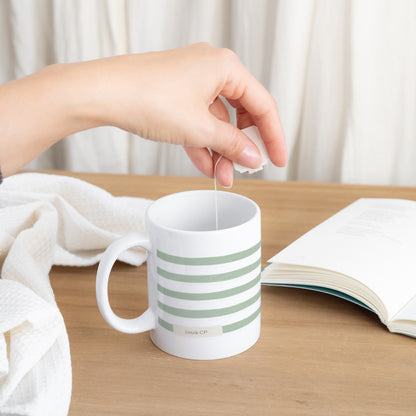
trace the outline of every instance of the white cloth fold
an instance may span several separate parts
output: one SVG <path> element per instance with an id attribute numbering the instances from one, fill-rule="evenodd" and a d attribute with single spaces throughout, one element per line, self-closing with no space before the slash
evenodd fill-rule
<path id="1" fill-rule="evenodd" d="M 32 173 L 26 173 L 7 178 L 0 188 L 0 263 L 2 263 L 0 285 L 0 416 L 59 416 L 68 414 L 72 381 L 69 343 L 64 321 L 55 301 L 49 278 L 49 271 L 53 265 L 87 266 L 97 263 L 102 253 L 113 240 L 132 231 L 143 231 L 145 210 L 151 201 L 139 198 L 116 197 L 97 187 L 77 179 L 63 176 Z M 145 251 L 138 249 L 125 252 L 119 260 L 138 266 L 145 260 Z"/>

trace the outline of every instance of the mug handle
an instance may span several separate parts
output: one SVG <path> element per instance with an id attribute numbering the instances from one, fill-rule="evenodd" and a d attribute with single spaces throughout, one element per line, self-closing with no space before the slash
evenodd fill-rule
<path id="1" fill-rule="evenodd" d="M 139 232 L 126 235 L 114 241 L 106 250 L 103 254 L 98 267 L 96 281 L 96 296 L 99 309 L 103 317 L 108 324 L 118 331 L 131 334 L 144 332 L 156 328 L 156 318 L 154 313 L 150 307 L 141 315 L 137 318 L 129 319 L 122 318 L 116 315 L 111 308 L 108 295 L 108 283 L 112 267 L 122 252 L 130 248 L 137 246 L 143 247 L 145 250 L 150 251 L 150 242 L 148 234 Z"/>

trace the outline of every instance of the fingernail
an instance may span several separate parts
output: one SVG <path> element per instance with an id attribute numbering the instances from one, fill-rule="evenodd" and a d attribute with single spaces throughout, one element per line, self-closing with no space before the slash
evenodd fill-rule
<path id="1" fill-rule="evenodd" d="M 257 148 L 254 144 L 250 144 L 245 147 L 245 148 L 240 154 L 237 160 L 237 163 L 249 168 L 255 168 L 259 167 L 262 162 L 262 158 Z"/>

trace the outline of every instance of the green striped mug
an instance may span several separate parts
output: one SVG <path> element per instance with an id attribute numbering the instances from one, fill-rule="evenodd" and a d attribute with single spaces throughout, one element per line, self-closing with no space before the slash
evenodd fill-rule
<path id="1" fill-rule="evenodd" d="M 167 195 L 151 204 L 146 213 L 146 232 L 129 234 L 113 242 L 105 252 L 100 262 L 97 273 L 96 292 L 99 309 L 107 323 L 121 332 L 138 333 L 150 330 L 150 336 L 154 344 L 167 353 L 184 358 L 206 360 L 223 358 L 239 354 L 255 344 L 260 334 L 260 315 L 261 225 L 260 210 L 257 204 L 243 196 L 229 192 L 200 190 Z M 149 308 L 136 319 L 123 319 L 114 314 L 108 301 L 108 279 L 114 263 L 122 252 L 136 245 L 147 249 Z"/>

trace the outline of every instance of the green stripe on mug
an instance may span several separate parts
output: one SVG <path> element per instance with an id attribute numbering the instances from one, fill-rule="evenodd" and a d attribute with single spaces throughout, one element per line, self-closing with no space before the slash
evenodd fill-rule
<path id="1" fill-rule="evenodd" d="M 259 307 L 255 312 L 248 316 L 248 317 L 234 323 L 226 325 L 222 327 L 222 332 L 225 333 L 231 332 L 240 329 L 254 321 L 261 311 L 261 307 Z M 169 331 L 174 332 L 174 325 L 163 320 L 162 318 L 158 317 L 158 324 Z M 192 327 L 189 328 L 192 329 Z"/>
<path id="2" fill-rule="evenodd" d="M 235 261 L 243 259 L 256 252 L 261 246 L 261 241 L 249 249 L 227 255 L 212 257 L 201 257 L 199 258 L 183 257 L 172 255 L 165 253 L 157 249 L 157 257 L 165 261 L 172 263 L 186 265 L 210 265 L 221 264 Z"/>
<path id="3" fill-rule="evenodd" d="M 159 317 L 158 318 L 158 322 L 161 326 L 170 331 L 173 332 L 173 324 L 167 322 L 163 320 Z"/>
<path id="4" fill-rule="evenodd" d="M 179 299 L 190 300 L 211 300 L 224 298 L 242 293 L 243 292 L 250 289 L 260 282 L 260 273 L 259 275 L 247 283 L 243 285 L 233 288 L 226 290 L 216 292 L 202 293 L 196 293 L 180 292 L 171 290 L 164 287 L 158 284 L 158 291 L 163 294 L 167 296 Z"/>
<path id="5" fill-rule="evenodd" d="M 239 329 L 247 325 L 253 321 L 254 321 L 256 317 L 260 314 L 261 308 L 260 306 L 255 312 L 246 318 L 242 320 L 235 322 L 235 323 L 223 326 L 223 333 L 226 333 L 234 331 Z"/>
<path id="6" fill-rule="evenodd" d="M 250 306 L 256 302 L 260 298 L 261 290 L 259 290 L 256 295 L 245 301 L 235 305 L 229 307 L 216 309 L 198 310 L 193 310 L 177 308 L 170 306 L 158 301 L 158 307 L 162 310 L 172 315 L 188 318 L 209 318 L 222 316 L 238 312 Z"/>
<path id="7" fill-rule="evenodd" d="M 233 279 L 244 275 L 256 269 L 261 263 L 261 256 L 255 262 L 245 267 L 229 272 L 217 274 L 209 275 L 188 275 L 173 273 L 159 267 L 157 269 L 157 273 L 161 276 L 168 279 L 176 281 L 191 283 L 197 283 L 218 282 Z"/>

